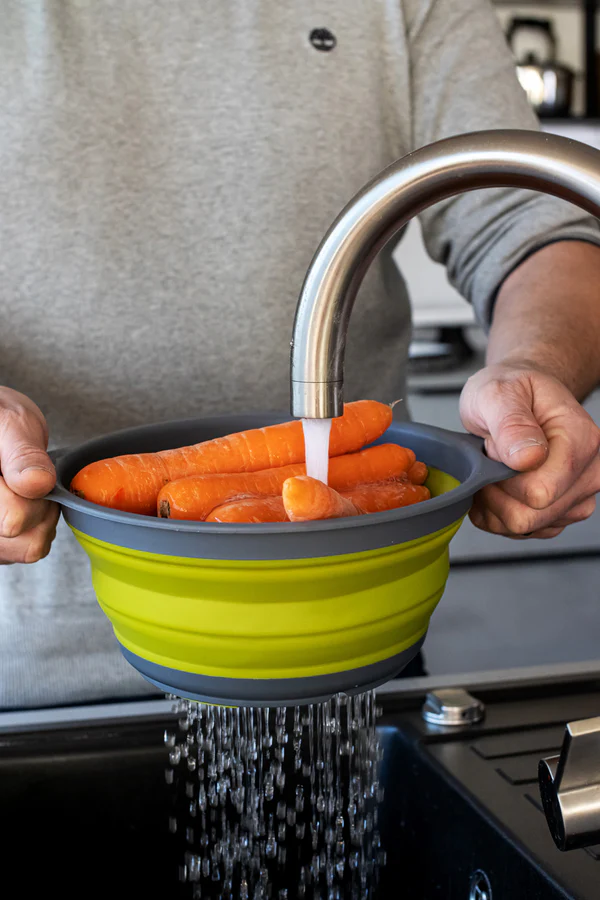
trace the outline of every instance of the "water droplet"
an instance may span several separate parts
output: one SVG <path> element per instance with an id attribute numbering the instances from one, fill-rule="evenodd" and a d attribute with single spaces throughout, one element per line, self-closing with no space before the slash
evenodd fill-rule
<path id="1" fill-rule="evenodd" d="M 331 861 L 327 861 L 325 865 L 325 869 L 326 879 L 327 884 L 330 889 L 333 884 L 335 873 L 335 869 L 333 864 Z"/>
<path id="2" fill-rule="evenodd" d="M 189 858 L 188 878 L 190 882 L 198 882 L 201 876 L 201 858 L 194 854 L 191 854 Z"/>

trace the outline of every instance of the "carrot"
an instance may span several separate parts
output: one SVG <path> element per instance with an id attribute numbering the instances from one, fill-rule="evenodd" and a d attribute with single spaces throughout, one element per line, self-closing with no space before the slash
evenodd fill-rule
<path id="1" fill-rule="evenodd" d="M 343 496 L 348 498 L 365 513 L 372 513 L 399 508 L 421 502 L 430 498 L 430 493 L 427 487 L 413 484 L 407 481 L 400 481 L 373 485 L 366 484 L 344 493 Z"/>
<path id="2" fill-rule="evenodd" d="M 328 482 L 336 491 L 344 491 L 349 490 L 361 484 L 381 482 L 404 476 L 415 462 L 415 454 L 411 449 L 395 444 L 383 444 L 352 454 L 348 454 L 331 458 L 329 464 Z"/>
<path id="3" fill-rule="evenodd" d="M 409 482 L 390 482 L 373 485 L 364 485 L 339 494 L 323 484 L 305 476 L 290 478 L 285 482 L 282 493 L 284 506 L 290 521 L 307 521 L 388 510 L 420 502 L 431 497 L 427 487 L 415 485 Z M 337 501 L 336 494 L 341 502 Z"/>
<path id="4" fill-rule="evenodd" d="M 204 520 L 213 509 L 231 500 L 281 494 L 284 482 L 291 477 L 305 474 L 304 462 L 294 465 L 268 469 L 255 473 L 246 473 L 194 476 L 172 482 L 164 486 L 159 493 L 157 503 L 159 516 L 173 519 Z M 363 483 L 384 481 L 404 475 L 414 461 L 414 451 L 395 444 L 384 444 L 355 453 L 332 458 L 329 463 L 328 483 L 338 491 L 349 489 Z"/>
<path id="5" fill-rule="evenodd" d="M 225 503 L 212 510 L 205 520 L 208 522 L 233 523 L 249 523 L 284 522 L 289 521 L 281 495 L 271 497 L 249 498 Z"/>
<path id="6" fill-rule="evenodd" d="M 423 485 L 427 479 L 429 473 L 427 466 L 422 462 L 416 460 L 408 470 L 408 477 L 409 481 L 416 485 Z"/>
<path id="7" fill-rule="evenodd" d="M 261 471 L 265 469 L 299 463 L 306 460 L 302 422 L 294 421 L 234 434 L 186 447 L 153 453 L 128 455 L 93 462 L 78 473 L 71 482 L 71 490 L 84 499 L 105 506 L 136 513 L 155 514 L 158 493 L 165 484 L 191 475 Z M 329 455 L 336 456 L 357 450 L 377 439 L 392 423 L 392 409 L 385 404 L 364 400 L 345 405 L 343 416 L 332 420 Z"/>
<path id="8" fill-rule="evenodd" d="M 284 483 L 282 494 L 284 507 L 290 521 L 297 522 L 328 519 L 360 515 L 361 511 L 352 501 L 320 481 L 304 475 L 290 478 Z"/>
<path id="9" fill-rule="evenodd" d="M 413 485 L 409 481 L 363 485 L 340 494 L 342 498 L 350 501 L 360 513 L 369 513 L 401 507 L 429 499 L 430 494 L 427 488 Z M 284 522 L 289 520 L 282 497 L 268 497 L 250 498 L 230 501 L 214 509 L 207 517 L 206 521 L 213 522 L 245 523 L 274 522 Z"/>

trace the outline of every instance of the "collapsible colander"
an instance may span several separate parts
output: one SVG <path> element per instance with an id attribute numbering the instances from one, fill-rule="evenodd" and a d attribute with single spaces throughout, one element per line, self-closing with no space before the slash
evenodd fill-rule
<path id="1" fill-rule="evenodd" d="M 67 487 L 79 468 L 104 457 L 172 448 L 280 421 L 280 417 L 240 416 L 182 422 L 134 429 L 91 442 L 57 458 L 58 484 L 52 496 L 63 505 L 65 516 L 91 560 L 94 587 L 127 659 L 149 680 L 170 693 L 227 705 L 288 705 L 326 699 L 338 691 L 355 692 L 372 688 L 398 674 L 419 649 L 449 573 L 448 546 L 478 489 L 512 474 L 507 468 L 484 457 L 481 440 L 424 426 L 404 424 L 393 425 L 383 439 L 409 445 L 430 468 L 431 500 L 404 509 L 317 523 L 248 525 L 177 522 L 108 510 L 72 496 Z M 328 230 L 307 272 L 298 305 L 291 344 L 291 407 L 294 417 L 327 418 L 342 412 L 345 338 L 359 284 L 379 251 L 413 217 L 433 204 L 467 190 L 489 187 L 523 187 L 545 191 L 600 215 L 600 153 L 580 143 L 545 134 L 522 131 L 491 131 L 455 136 L 411 153 L 382 172 L 353 198 Z"/>
<path id="2" fill-rule="evenodd" d="M 340 691 L 350 693 L 371 689 L 397 675 L 419 651 L 432 613 L 442 595 L 449 570 L 448 546 L 479 488 L 512 475 L 510 469 L 485 457 L 480 439 L 424 425 L 395 423 L 378 442 L 394 442 L 411 447 L 429 467 L 432 499 L 410 507 L 357 517 L 316 522 L 249 525 L 176 521 L 121 512 L 90 503 L 68 492 L 71 479 L 84 466 L 103 457 L 168 449 L 286 420 L 285 416 L 245 415 L 181 421 L 131 429 L 91 441 L 70 451 L 53 453 L 59 480 L 50 498 L 61 504 L 65 518 L 90 560 L 94 589 L 127 660 L 148 680 L 166 692 L 215 704 L 281 706 L 321 701 Z"/>

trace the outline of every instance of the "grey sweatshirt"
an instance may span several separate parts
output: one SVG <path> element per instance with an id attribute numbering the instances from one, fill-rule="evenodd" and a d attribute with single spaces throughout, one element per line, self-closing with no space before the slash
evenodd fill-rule
<path id="1" fill-rule="evenodd" d="M 48 417 L 52 446 L 73 444 L 122 427 L 201 414 L 288 408 L 289 340 L 297 296 L 306 269 L 325 230 L 349 198 L 380 169 L 412 149 L 459 131 L 504 127 L 537 127 L 514 75 L 514 65 L 488 0 L 169 0 L 60 0 L 0 0 L 0 382 L 30 395 Z M 49 558 L 31 567 L 0 567 L 0 706 L 32 706 L 154 692 L 121 658 L 109 626 L 94 599 L 86 557 L 63 526 Z M 487 322 L 498 286 L 519 261 L 542 244 L 567 237 L 599 241 L 595 224 L 574 208 L 553 199 L 517 191 L 499 190 L 469 194 L 441 204 L 422 216 L 430 256 L 446 265 L 452 282 Z M 351 323 L 347 358 L 347 397 L 391 400 L 405 396 L 404 367 L 410 328 L 409 298 L 387 254 L 373 267 L 360 292 Z M 310 32 L 329 28 L 328 50 Z"/>

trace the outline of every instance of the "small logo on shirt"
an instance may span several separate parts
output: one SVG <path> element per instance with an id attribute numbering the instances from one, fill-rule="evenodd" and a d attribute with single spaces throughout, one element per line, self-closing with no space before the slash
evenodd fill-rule
<path id="1" fill-rule="evenodd" d="M 312 30 L 309 36 L 310 42 L 314 48 L 320 51 L 327 52 L 331 51 L 336 47 L 337 41 L 335 36 L 329 29 L 323 28 L 317 28 Z"/>

